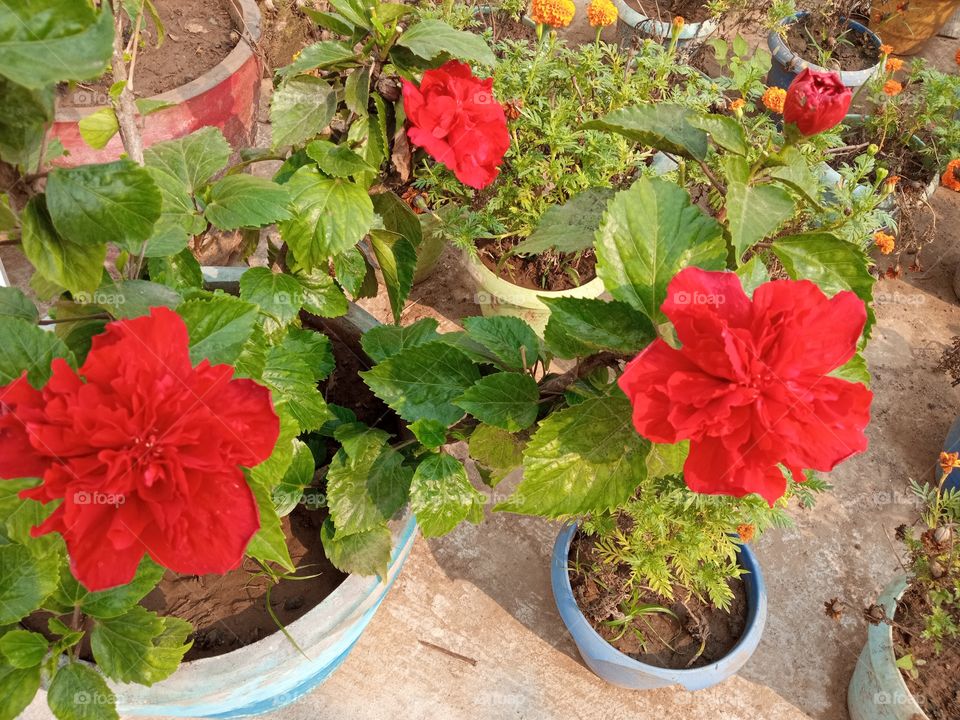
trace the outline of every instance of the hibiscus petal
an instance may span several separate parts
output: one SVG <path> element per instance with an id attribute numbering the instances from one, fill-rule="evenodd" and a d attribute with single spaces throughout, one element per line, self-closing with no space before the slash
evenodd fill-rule
<path id="1" fill-rule="evenodd" d="M 777 465 L 756 454 L 747 451 L 745 455 L 738 450 L 728 448 L 719 438 L 707 437 L 690 443 L 690 451 L 684 466 L 684 478 L 687 485 L 692 491 L 704 494 L 743 497 L 753 493 L 760 494 L 771 506 L 786 493 L 786 479 Z"/>
<path id="2" fill-rule="evenodd" d="M 9 479 L 28 477 L 40 477 L 49 467 L 52 459 L 37 451 L 31 441 L 31 432 L 27 423 L 41 415 L 43 407 L 43 395 L 29 384 L 25 374 L 0 389 L 0 478 Z"/>
<path id="3" fill-rule="evenodd" d="M 254 496 L 243 475 L 238 469 L 211 476 L 198 477 L 193 480 L 190 501 L 177 523 L 165 529 L 154 524 L 145 528 L 142 539 L 151 557 L 161 565 L 181 574 L 194 574 L 225 573 L 240 566 L 247 544 L 260 527 L 259 514 Z"/>

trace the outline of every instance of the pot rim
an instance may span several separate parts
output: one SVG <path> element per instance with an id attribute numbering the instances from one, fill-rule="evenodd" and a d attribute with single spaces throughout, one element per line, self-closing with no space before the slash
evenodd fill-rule
<path id="1" fill-rule="evenodd" d="M 820 72 L 838 72 L 846 84 L 862 84 L 879 70 L 882 63 L 881 59 L 873 66 L 859 70 L 835 70 L 817 65 L 802 58 L 789 47 L 786 42 L 775 30 L 771 30 L 768 35 L 768 47 L 775 61 L 781 65 L 789 72 L 798 73 L 807 68 Z M 870 38 L 872 44 L 878 48 L 882 45 L 882 40 L 877 34 L 859 22 L 850 18 L 845 18 L 846 25 L 858 33 L 865 34 Z M 809 11 L 800 11 L 782 20 L 778 24 L 784 26 L 790 25 L 809 15 Z"/>
<path id="2" fill-rule="evenodd" d="M 730 662 L 745 651 L 752 653 L 751 644 L 755 650 L 764 629 L 768 610 L 768 604 L 764 579 L 757 558 L 747 544 L 740 545 L 737 562 L 749 572 L 744 576 L 748 605 L 745 629 L 737 642 L 721 659 L 700 668 L 674 669 L 653 665 L 639 661 L 616 649 L 597 632 L 583 614 L 576 602 L 569 579 L 568 560 L 573 538 L 579 526 L 579 522 L 570 522 L 563 527 L 555 542 L 551 571 L 553 591 L 559 608 L 561 592 L 567 602 L 572 602 L 576 612 L 572 618 L 561 610 L 561 617 L 571 634 L 573 630 L 567 623 L 573 621 L 579 630 L 586 633 L 591 640 L 602 643 L 608 660 L 615 657 L 617 663 L 647 674 L 682 683 L 684 679 L 690 679 L 691 683 L 686 689 L 693 690 L 702 688 L 692 681 Z M 759 598 L 755 605 L 749 601 L 753 593 Z"/>
<path id="3" fill-rule="evenodd" d="M 664 38 L 670 38 L 672 31 L 672 24 L 645 15 L 626 4 L 625 0 L 613 0 L 618 10 L 618 22 L 655 37 Z M 712 17 L 700 22 L 686 22 L 678 35 L 678 40 L 690 40 L 704 38 L 716 31 L 719 25 L 717 21 Z"/>
<path id="4" fill-rule="evenodd" d="M 251 40 L 257 43 L 261 37 L 261 13 L 255 0 L 232 0 L 228 5 L 228 9 L 240 38 L 237 44 L 220 63 L 193 80 L 172 89 L 145 99 L 167 102 L 179 105 L 207 92 L 231 77 L 235 73 L 255 54 L 250 45 Z M 67 123 L 76 122 L 93 113 L 108 107 L 108 105 L 94 105 L 87 107 L 61 107 L 58 103 L 53 123 Z M 172 107 L 156 111 L 158 115 Z"/>

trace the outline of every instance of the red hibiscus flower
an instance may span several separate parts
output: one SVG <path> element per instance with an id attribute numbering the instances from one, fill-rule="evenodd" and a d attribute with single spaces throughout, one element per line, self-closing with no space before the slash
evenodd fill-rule
<path id="1" fill-rule="evenodd" d="M 62 359 L 54 360 L 50 382 L 39 392 L 27 383 L 26 374 L 0 390 L 0 475 L 3 479 L 42 476 L 42 484 L 20 494 L 44 503 L 63 500 L 46 521 L 31 531 L 34 536 L 59 531 L 66 543 L 74 576 L 92 592 L 131 582 L 144 553 L 162 565 L 182 574 L 224 573 L 238 566 L 247 544 L 259 527 L 258 509 L 240 466 L 256 466 L 270 455 L 280 432 L 268 390 L 246 379 L 233 379 L 233 367 L 203 362 L 192 368 L 187 329 L 181 317 L 167 308 L 154 308 L 150 316 L 112 323 L 95 339 L 85 364 L 76 372 Z"/>
<path id="2" fill-rule="evenodd" d="M 510 142 L 504 109 L 493 97 L 493 79 L 481 80 L 474 77 L 469 66 L 457 61 L 449 61 L 440 68 L 424 72 L 420 87 L 404 79 L 403 87 L 404 109 L 411 126 L 407 133 L 413 143 L 425 149 L 434 159 L 450 168 L 461 182 L 472 188 L 481 189 L 491 184 L 499 174 L 499 168 Z"/>
<path id="3" fill-rule="evenodd" d="M 828 471 L 847 458 L 866 449 L 868 443 L 863 431 L 868 423 L 872 393 L 863 385 L 828 376 L 852 358 L 866 321 L 866 308 L 854 293 L 844 291 L 829 300 L 814 283 L 806 281 L 773 281 L 760 286 L 749 300 L 736 274 L 687 268 L 673 278 L 663 310 L 673 323 L 682 346 L 678 351 L 659 338 L 628 365 L 618 384 L 633 404 L 633 423 L 640 434 L 657 443 L 674 443 L 688 438 L 691 443 L 683 474 L 688 487 L 696 492 L 737 496 L 758 493 L 772 505 L 786 492 L 786 480 L 778 465 L 788 467 L 796 481 L 803 481 L 803 469 Z"/>
<path id="4" fill-rule="evenodd" d="M 783 110 L 784 122 L 795 126 L 803 136 L 811 136 L 832 128 L 842 122 L 846 115 L 852 100 L 852 90 L 846 87 L 837 73 L 831 72 L 818 72 L 805 68 L 793 81 L 788 88 Z"/>

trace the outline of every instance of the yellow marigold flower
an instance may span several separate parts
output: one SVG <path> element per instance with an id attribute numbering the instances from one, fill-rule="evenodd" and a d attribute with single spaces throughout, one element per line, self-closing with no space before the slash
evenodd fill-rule
<path id="1" fill-rule="evenodd" d="M 960 453 L 953 452 L 949 453 L 942 451 L 939 457 L 939 463 L 943 472 L 947 473 L 951 472 L 954 468 L 960 467 Z"/>
<path id="2" fill-rule="evenodd" d="M 787 94 L 786 90 L 773 86 L 767 88 L 762 97 L 762 101 L 766 108 L 776 113 L 783 114 L 784 106 Z"/>
<path id="3" fill-rule="evenodd" d="M 563 28 L 569 26 L 575 16 L 576 8 L 573 0 L 533 0 L 531 7 L 531 18 L 539 25 L 546 25 L 557 28 Z"/>
<path id="4" fill-rule="evenodd" d="M 618 18 L 618 10 L 611 0 L 592 0 L 587 7 L 587 15 L 589 23 L 592 27 L 599 28 L 610 26 L 616 22 Z"/>
<path id="5" fill-rule="evenodd" d="M 886 63 L 885 68 L 888 73 L 894 73 L 902 69 L 904 65 L 904 61 L 900 59 L 891 57 L 887 59 Z"/>
<path id="6" fill-rule="evenodd" d="M 942 177 L 942 182 L 943 186 L 955 191 L 960 192 L 960 158 L 950 160 Z"/>
<path id="7" fill-rule="evenodd" d="M 887 95 L 892 97 L 898 95 L 903 89 L 902 84 L 896 80 L 890 79 L 885 82 L 883 88 L 883 92 Z"/>
<path id="8" fill-rule="evenodd" d="M 735 112 L 742 109 L 746 104 L 744 98 L 738 98 L 731 101 L 729 105 L 730 110 Z"/>
<path id="9" fill-rule="evenodd" d="M 890 45 L 886 44 L 880 44 L 879 50 L 882 55 L 889 55 L 893 52 L 894 48 Z"/>
<path id="10" fill-rule="evenodd" d="M 675 29 L 679 31 L 684 27 L 685 23 L 685 19 L 681 16 L 678 15 L 673 18 L 672 23 Z"/>
<path id="11" fill-rule="evenodd" d="M 737 533 L 741 541 L 748 544 L 755 536 L 755 527 L 751 524 L 740 524 L 737 529 Z"/>
<path id="12" fill-rule="evenodd" d="M 874 243 L 883 255 L 889 255 L 895 248 L 895 237 L 886 233 L 878 230 L 874 235 Z"/>

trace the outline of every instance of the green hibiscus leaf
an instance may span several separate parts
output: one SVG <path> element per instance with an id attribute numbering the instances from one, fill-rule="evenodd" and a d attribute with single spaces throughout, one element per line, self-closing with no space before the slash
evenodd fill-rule
<path id="1" fill-rule="evenodd" d="M 385 523 L 364 532 L 344 535 L 336 531 L 332 519 L 327 518 L 321 529 L 321 540 L 327 557 L 333 565 L 343 572 L 361 575 L 378 575 L 381 579 L 386 577 L 391 557 L 392 539 L 390 531 Z"/>
<path id="2" fill-rule="evenodd" d="M 514 494 L 495 509 L 554 518 L 569 515 L 578 515 L 611 509 L 627 501 L 646 476 L 646 459 L 650 443 L 636 434 L 631 421 L 632 409 L 628 400 L 620 392 L 613 395 L 589 399 L 573 407 L 554 413 L 542 422 L 524 451 L 524 478 Z"/>
<path id="3" fill-rule="evenodd" d="M 429 343 L 409 348 L 391 357 L 368 371 L 360 373 L 367 385 L 386 403 L 405 420 L 412 422 L 422 419 L 430 419 L 447 426 L 452 425 L 463 417 L 464 411 L 452 403 L 480 378 L 479 372 L 469 357 L 454 347 L 438 341 Z"/>
<path id="4" fill-rule="evenodd" d="M 126 613 L 113 618 L 97 620 L 91 633 L 91 648 L 98 666 L 107 677 L 122 682 L 131 682 L 149 686 L 170 676 L 179 666 L 183 656 L 192 644 L 185 641 L 192 630 L 190 623 L 175 617 L 162 617 L 140 606 L 135 606 Z"/>
<path id="5" fill-rule="evenodd" d="M 14 544 L 0 546 L 0 626 L 15 623 L 40 607 L 45 599 L 56 589 L 59 575 L 59 560 L 56 554 L 34 556 L 25 546 Z"/>
<path id="6" fill-rule="evenodd" d="M 120 720 L 116 708 L 116 697 L 105 681 L 104 677 L 90 666 L 76 662 L 70 662 L 57 670 L 47 693 L 47 699 L 50 709 L 58 720 Z"/>
<path id="7" fill-rule="evenodd" d="M 290 214 L 287 208 L 289 197 L 286 187 L 275 183 L 268 179 L 244 174 L 226 176 L 211 186 L 209 201 L 204 212 L 207 219 L 215 226 L 223 230 L 232 230 L 244 227 L 260 227 L 290 218 Z"/>
<path id="8" fill-rule="evenodd" d="M 540 341 L 531 327 L 521 319 L 512 317 L 469 317 L 462 321 L 469 338 L 488 350 L 491 355 L 497 359 L 502 366 L 509 369 L 523 370 L 533 367 L 540 355 Z"/>
<path id="9" fill-rule="evenodd" d="M 51 375 L 51 363 L 56 358 L 63 358 L 74 366 L 75 362 L 73 355 L 61 339 L 54 334 L 45 331 L 37 325 L 19 318 L 0 316 L 0 357 L 0 385 L 5 385 L 20 377 L 25 370 L 28 380 L 33 387 L 39 388 L 46 384 Z"/>
<path id="10" fill-rule="evenodd" d="M 276 563 L 289 573 L 294 573 L 296 569 L 291 558 L 279 515 L 274 502 L 273 489 L 253 480 L 250 484 L 256 498 L 260 519 L 260 528 L 250 541 L 246 549 L 246 554 L 264 563 Z"/>
<path id="11" fill-rule="evenodd" d="M 466 470 L 460 461 L 444 453 L 429 456 L 421 462 L 414 474 L 410 489 L 410 504 L 425 537 L 436 537 L 446 534 L 462 521 L 467 519 L 474 523 L 482 522 L 485 497 L 473 487 L 468 478 Z"/>
<path id="12" fill-rule="evenodd" d="M 41 680 L 41 669 L 39 665 L 18 669 L 7 663 L 0 663 L 0 720 L 15 720 L 30 704 L 39 689 Z"/>
<path id="13" fill-rule="evenodd" d="M 287 325 L 299 315 L 303 301 L 300 283 L 293 276 L 282 273 L 275 273 L 265 267 L 254 267 L 244 272 L 240 280 L 240 299 L 259 306 L 262 312 L 273 318 L 281 325 Z"/>
<path id="14" fill-rule="evenodd" d="M 402 235 L 383 230 L 370 230 L 370 243 L 380 267 L 395 323 L 399 324 L 406 300 L 412 288 L 417 261 L 416 248 Z"/>
<path id="15" fill-rule="evenodd" d="M 512 433 L 529 427 L 536 421 L 539 410 L 539 389 L 535 380 L 526 374 L 503 372 L 485 376 L 472 386 L 461 396 L 455 400 L 456 404 L 468 412 L 483 423 L 500 427 Z"/>
<path id="16" fill-rule="evenodd" d="M 234 297 L 223 295 L 218 295 L 209 299 L 195 299 L 186 301 L 179 306 L 178 312 L 184 320 L 188 328 L 191 346 L 191 360 L 195 365 L 207 358 L 213 364 L 232 364 L 238 359 L 245 344 L 252 336 L 258 317 L 258 310 L 257 306 Z"/>
<path id="17" fill-rule="evenodd" d="M 161 212 L 162 196 L 149 171 L 131 162 L 122 160 L 100 165 L 86 165 L 68 169 L 58 168 L 51 171 L 48 177 L 46 188 L 47 207 L 54 226 L 61 236 L 86 245 L 96 245 L 105 238 L 130 251 L 139 251 L 141 244 L 151 236 Z"/>
<path id="18" fill-rule="evenodd" d="M 656 331 L 648 318 L 626 303 L 597 299 L 575 298 L 544 298 L 540 300 L 550 309 L 550 316 L 544 335 L 545 340 L 552 353 L 561 358 L 571 358 L 584 357 L 605 351 L 628 354 L 636 353 L 646 347 L 656 336 Z"/>
<path id="19" fill-rule="evenodd" d="M 270 113 L 274 148 L 298 145 L 318 135 L 327 127 L 334 116 L 337 106 L 337 94 L 327 82 L 310 76 L 299 76 L 290 79 L 284 83 L 273 93 Z"/>
<path id="20" fill-rule="evenodd" d="M 407 326 L 397 326 L 379 325 L 366 332 L 361 338 L 361 342 L 364 352 L 375 362 L 379 363 L 399 353 L 408 348 L 416 347 L 438 339 L 440 336 L 437 332 L 439 325 L 434 318 L 423 318 Z"/>
<path id="21" fill-rule="evenodd" d="M 500 428 L 488 425 L 479 425 L 471 435 L 469 442 L 469 453 L 489 486 L 494 487 L 523 463 L 523 445 L 517 437 L 509 432 Z"/>
<path id="22" fill-rule="evenodd" d="M 457 30 L 442 21 L 428 19 L 416 23 L 400 36 L 397 44 L 408 49 L 421 58 L 428 60 L 433 60 L 441 55 L 446 55 L 465 62 L 491 67 L 496 64 L 496 58 L 484 39 L 473 33 Z"/>
<path id="23" fill-rule="evenodd" d="M 144 157 L 147 166 L 161 170 L 180 181 L 189 195 L 197 193 L 212 177 L 226 166 L 231 154 L 230 146 L 219 129 L 212 127 L 206 127 L 191 134 L 179 139 L 158 143 L 145 150 Z"/>
<path id="24" fill-rule="evenodd" d="M 49 643 L 43 635 L 25 630 L 10 630 L 0 638 L 0 652 L 11 666 L 18 669 L 27 669 L 40 665 L 49 649 Z"/>

